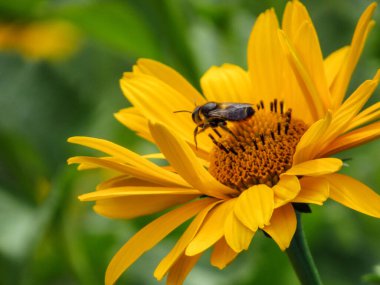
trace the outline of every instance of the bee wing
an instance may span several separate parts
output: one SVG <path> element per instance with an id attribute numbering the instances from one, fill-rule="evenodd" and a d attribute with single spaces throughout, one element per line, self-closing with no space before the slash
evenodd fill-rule
<path id="1" fill-rule="evenodd" d="M 252 106 L 251 104 L 239 103 L 221 103 L 218 108 L 209 112 L 208 115 L 213 118 L 218 118 L 231 121 L 238 121 L 243 120 L 251 116 L 252 114 Z"/>

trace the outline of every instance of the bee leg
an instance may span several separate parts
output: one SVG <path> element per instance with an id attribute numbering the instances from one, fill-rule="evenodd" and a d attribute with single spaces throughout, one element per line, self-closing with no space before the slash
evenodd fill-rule
<path id="1" fill-rule="evenodd" d="M 220 127 L 224 130 L 230 134 L 237 140 L 238 140 L 237 136 L 226 126 L 226 122 L 221 122 L 217 125 Z"/>
<path id="2" fill-rule="evenodd" d="M 227 153 L 229 153 L 229 150 L 221 143 L 217 141 L 216 140 L 212 134 L 208 134 L 208 135 L 214 144 L 222 150 L 226 152 Z"/>
<path id="3" fill-rule="evenodd" d="M 225 122 L 222 122 L 217 125 L 222 128 L 222 129 L 226 131 L 233 136 L 236 141 L 239 141 L 236 135 L 227 127 Z M 246 151 L 245 150 L 244 146 L 239 143 L 239 147 L 240 147 L 242 151 Z M 236 153 L 236 151 L 231 148 L 229 149 L 234 153 Z"/>
<path id="4" fill-rule="evenodd" d="M 208 125 L 204 124 L 203 124 L 196 126 L 196 128 L 194 130 L 194 140 L 196 148 L 197 150 L 197 138 L 196 140 L 197 135 L 205 131 L 208 127 Z"/>
<path id="5" fill-rule="evenodd" d="M 196 137 L 199 132 L 198 131 L 199 127 L 198 129 L 198 125 L 194 130 L 194 140 L 196 148 L 197 151 L 197 141 Z"/>

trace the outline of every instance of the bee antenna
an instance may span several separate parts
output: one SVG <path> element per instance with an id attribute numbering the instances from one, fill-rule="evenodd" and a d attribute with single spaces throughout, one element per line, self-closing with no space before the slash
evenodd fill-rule
<path id="1" fill-rule="evenodd" d="M 184 112 L 189 113 L 193 113 L 193 112 L 186 110 L 179 110 L 177 111 L 172 112 L 175 113 L 179 113 Z"/>

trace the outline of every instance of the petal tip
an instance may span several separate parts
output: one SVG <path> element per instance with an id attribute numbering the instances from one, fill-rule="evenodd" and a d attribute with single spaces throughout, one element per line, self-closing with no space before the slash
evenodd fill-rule
<path id="1" fill-rule="evenodd" d="M 67 142 L 71 143 L 75 143 L 77 137 L 69 137 L 67 140 Z"/>
<path id="2" fill-rule="evenodd" d="M 78 195 L 77 199 L 82 202 L 85 201 L 86 201 L 85 194 L 83 194 L 79 196 Z"/>

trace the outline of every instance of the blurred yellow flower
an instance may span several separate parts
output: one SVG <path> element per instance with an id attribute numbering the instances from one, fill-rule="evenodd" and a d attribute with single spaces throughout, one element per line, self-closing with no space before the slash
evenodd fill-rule
<path id="1" fill-rule="evenodd" d="M 26 24 L 10 23 L 0 23 L 0 51 L 15 51 L 30 59 L 44 59 L 55 60 L 64 59 L 76 52 L 79 46 L 80 40 L 79 31 L 69 23 L 61 21 L 45 21 L 43 22 L 34 22 Z"/>
<path id="2" fill-rule="evenodd" d="M 211 264 L 221 269 L 227 265 L 243 250 L 248 248 L 255 233 L 260 229 L 272 237 L 282 250 L 288 248 L 297 226 L 294 204 L 301 203 L 322 205 L 325 200 L 330 198 L 346 206 L 371 216 L 380 218 L 380 196 L 360 182 L 338 172 L 342 166 L 342 160 L 328 156 L 377 138 L 380 134 L 380 103 L 361 110 L 377 86 L 380 74 L 362 84 L 344 101 L 347 87 L 364 45 L 367 35 L 373 24 L 371 18 L 376 5 L 370 5 L 361 16 L 350 46 L 344 47 L 323 59 L 316 31 L 305 7 L 297 1 L 287 3 L 281 29 L 273 9 L 260 14 L 253 28 L 248 45 L 248 72 L 232 64 L 210 68 L 200 80 L 204 97 L 174 70 L 160 63 L 145 59 L 139 60 L 132 72 L 126 72 L 121 80 L 121 88 L 133 107 L 121 110 L 115 115 L 119 121 L 159 147 L 162 153 L 142 156 L 109 141 L 86 137 L 72 137 L 68 141 L 104 152 L 107 157 L 72 157 L 68 163 L 79 163 L 78 170 L 97 167 L 115 170 L 119 175 L 98 185 L 97 191 L 79 196 L 81 201 L 97 201 L 93 209 L 99 214 L 113 218 L 132 218 L 173 208 L 143 228 L 125 244 L 113 258 L 106 273 L 106 284 L 113 284 L 128 267 L 171 232 L 189 219 L 194 218 L 174 247 L 157 267 L 154 275 L 159 281 L 167 274 L 167 284 L 181 284 L 203 253 L 212 246 Z M 179 110 L 191 110 L 210 101 L 252 104 L 255 114 L 244 121 L 227 124 L 230 132 L 220 131 L 221 135 L 211 139 L 203 133 L 198 135 L 198 148 L 195 147 L 193 132 L 195 125 L 188 113 L 173 113 Z M 152 158 L 166 159 L 170 165 L 163 168 L 151 162 Z M 211 135 L 210 128 L 205 133 Z"/>

